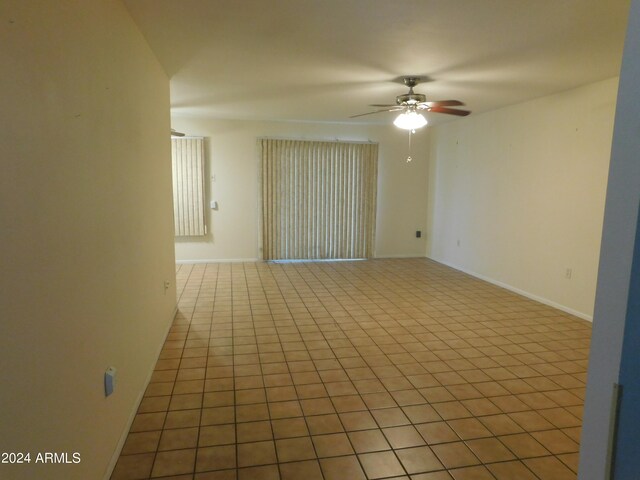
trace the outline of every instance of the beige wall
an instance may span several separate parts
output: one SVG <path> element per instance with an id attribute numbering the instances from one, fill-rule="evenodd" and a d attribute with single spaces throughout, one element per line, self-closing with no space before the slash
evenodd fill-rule
<path id="1" fill-rule="evenodd" d="M 31 452 L 31 465 L 0 465 L 0 479 L 88 480 L 104 478 L 152 369 L 175 308 L 173 233 L 171 202 L 168 80 L 121 3 L 115 0 L 62 0 L 39 2 L 4 0 L 0 6 L 0 65 L 0 162 L 0 249 L 0 362 L 3 379 L 0 394 L 0 452 Z M 75 465 L 35 465 L 37 452 L 80 452 L 82 463 Z M 112 397 L 104 398 L 103 373 L 109 365 L 118 368 L 117 387 Z M 166 293 L 164 279 L 172 282 Z"/>
<path id="2" fill-rule="evenodd" d="M 428 133 L 425 129 L 414 136 L 412 150 L 413 161 L 407 164 L 408 133 L 399 130 L 391 124 L 392 116 L 386 126 L 373 126 L 272 122 L 257 122 L 174 117 L 171 125 L 179 131 L 207 138 L 207 155 L 209 160 L 207 189 L 210 194 L 208 198 L 219 201 L 218 211 L 209 209 L 209 235 L 202 239 L 176 239 L 176 256 L 179 261 L 200 261 L 214 259 L 232 260 L 260 258 L 259 243 L 259 179 L 257 139 L 261 137 L 291 138 L 313 140 L 330 140 L 373 141 L 379 143 L 378 199 L 375 253 L 377 257 L 404 256 L 424 256 L 426 240 L 415 238 L 415 230 L 425 230 L 427 199 L 425 186 L 427 176 Z M 215 182 L 210 178 L 215 175 Z"/>
<path id="3" fill-rule="evenodd" d="M 429 177 L 429 227 L 427 255 L 432 258 L 588 318 L 592 318 L 617 86 L 617 77 L 569 91 L 442 125 L 433 129 Z M 567 268 L 573 269 L 571 279 L 564 278 Z"/>

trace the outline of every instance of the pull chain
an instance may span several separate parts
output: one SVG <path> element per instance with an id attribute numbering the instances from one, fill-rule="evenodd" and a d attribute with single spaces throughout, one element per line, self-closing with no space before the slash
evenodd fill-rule
<path id="1" fill-rule="evenodd" d="M 415 130 L 413 129 L 409 131 L 408 152 L 408 155 L 406 161 L 408 163 L 412 161 L 411 152 L 411 140 L 412 134 L 415 134 Z"/>

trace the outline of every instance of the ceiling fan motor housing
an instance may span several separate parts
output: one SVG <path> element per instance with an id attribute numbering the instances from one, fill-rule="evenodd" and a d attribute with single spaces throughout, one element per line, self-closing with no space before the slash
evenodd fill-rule
<path id="1" fill-rule="evenodd" d="M 418 94 L 411 92 L 406 94 L 400 95 L 396 97 L 396 101 L 398 105 L 411 104 L 415 104 L 419 103 L 426 102 L 426 96 L 423 94 Z"/>

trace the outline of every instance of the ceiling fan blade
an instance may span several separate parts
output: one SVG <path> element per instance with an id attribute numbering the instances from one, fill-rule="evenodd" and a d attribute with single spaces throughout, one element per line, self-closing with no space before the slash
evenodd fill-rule
<path id="1" fill-rule="evenodd" d="M 371 104 L 368 106 L 377 107 L 397 107 L 401 105 L 396 104 Z"/>
<path id="2" fill-rule="evenodd" d="M 354 118 L 378 113 L 387 112 L 399 111 L 404 109 L 404 107 L 400 107 L 396 106 L 396 108 L 378 110 L 376 111 L 359 114 L 350 116 L 349 118 Z"/>
<path id="3" fill-rule="evenodd" d="M 434 112 L 439 113 L 450 114 L 460 116 L 466 116 L 470 114 L 472 112 L 465 110 L 461 110 L 443 107 L 437 106 L 433 106 L 435 107 L 428 107 L 427 110 L 429 112 Z"/>
<path id="4" fill-rule="evenodd" d="M 463 106 L 464 104 L 463 102 L 456 100 L 442 100 L 438 101 L 433 101 L 423 102 L 420 104 L 425 104 L 431 106 Z"/>

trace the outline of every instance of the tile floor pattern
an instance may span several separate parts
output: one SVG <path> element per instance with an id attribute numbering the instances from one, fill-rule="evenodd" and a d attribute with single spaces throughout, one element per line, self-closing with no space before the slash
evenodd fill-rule
<path id="1" fill-rule="evenodd" d="M 426 259 L 395 259 L 353 262 L 295 263 L 231 263 L 178 266 L 179 309 L 111 480 L 160 478 L 176 480 L 368 480 L 387 478 L 421 480 L 575 480 L 591 324 Z"/>

